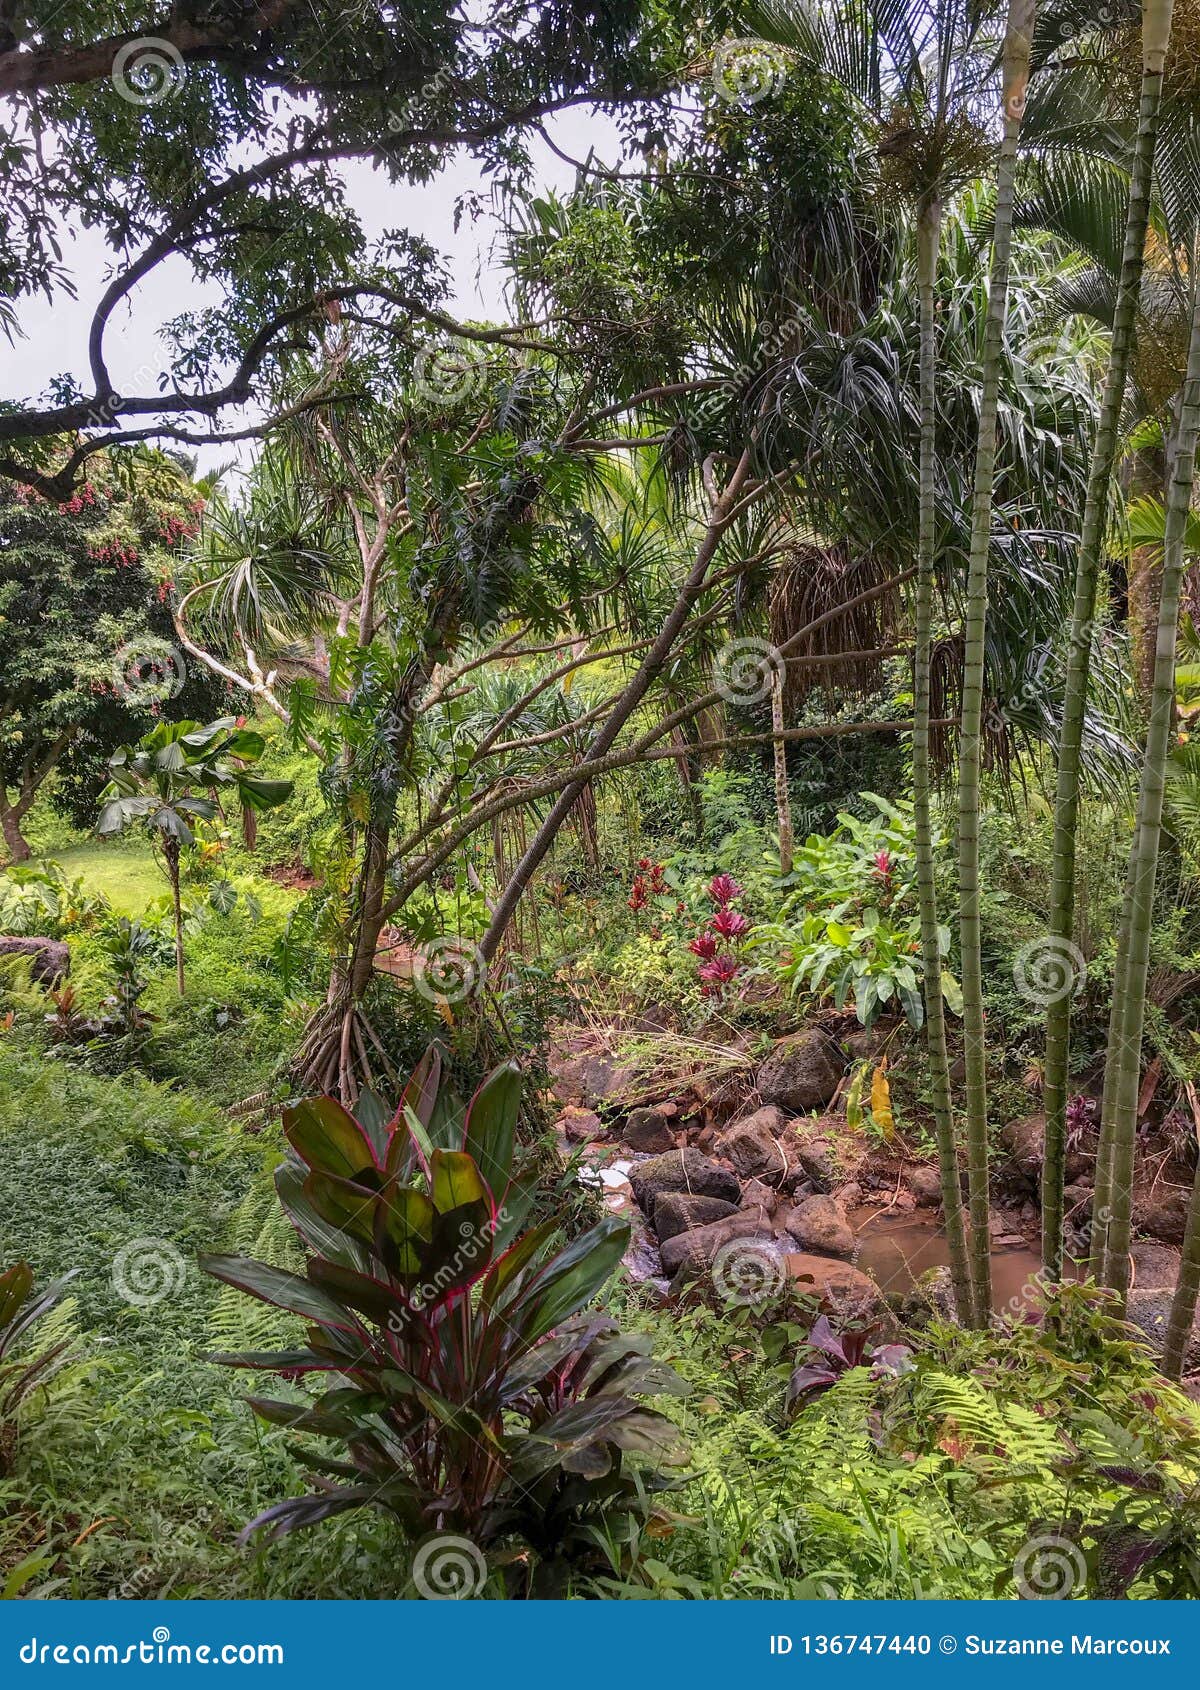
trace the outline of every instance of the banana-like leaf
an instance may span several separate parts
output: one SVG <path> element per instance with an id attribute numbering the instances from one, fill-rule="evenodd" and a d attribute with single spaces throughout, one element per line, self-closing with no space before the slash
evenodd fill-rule
<path id="1" fill-rule="evenodd" d="M 377 1179 L 381 1170 L 370 1139 L 351 1115 L 334 1098 L 317 1096 L 283 1112 L 283 1127 L 285 1135 L 302 1158 L 313 1170 L 353 1180 L 369 1171 Z"/>
<path id="2" fill-rule="evenodd" d="M 262 1301 L 315 1322 L 321 1327 L 347 1333 L 355 1333 L 360 1329 L 348 1310 L 334 1298 L 301 1276 L 240 1256 L 201 1255 L 197 1260 L 202 1271 Z"/>
<path id="3" fill-rule="evenodd" d="M 476 1162 L 492 1191 L 501 1199 L 508 1185 L 512 1166 L 518 1109 L 521 1095 L 522 1077 L 516 1062 L 510 1062 L 492 1070 L 473 1097 L 467 1111 L 463 1146 Z"/>

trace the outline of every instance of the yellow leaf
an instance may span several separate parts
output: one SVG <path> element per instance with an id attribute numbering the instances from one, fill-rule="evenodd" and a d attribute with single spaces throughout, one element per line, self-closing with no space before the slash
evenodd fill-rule
<path id="1" fill-rule="evenodd" d="M 890 1137 L 895 1129 L 895 1125 L 890 1094 L 890 1087 L 886 1074 L 887 1060 L 885 1056 L 876 1067 L 872 1078 L 871 1095 L 871 1109 L 876 1124 L 885 1137 Z"/>

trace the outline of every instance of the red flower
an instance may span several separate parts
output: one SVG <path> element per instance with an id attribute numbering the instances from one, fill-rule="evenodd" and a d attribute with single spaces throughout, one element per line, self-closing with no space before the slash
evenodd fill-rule
<path id="1" fill-rule="evenodd" d="M 736 959 L 726 953 L 715 957 L 700 968 L 699 973 L 701 980 L 711 985 L 724 986 L 733 980 L 740 971 L 740 966 Z"/>
<path id="2" fill-rule="evenodd" d="M 713 903 L 719 908 L 727 906 L 743 896 L 743 888 L 727 873 L 722 873 L 715 876 L 707 888 L 708 894 Z"/>
<path id="3" fill-rule="evenodd" d="M 723 906 L 712 920 L 712 928 L 726 939 L 739 938 L 749 931 L 751 923 L 745 915 Z"/>
<path id="4" fill-rule="evenodd" d="M 638 870 L 646 872 L 652 868 L 651 859 L 644 857 L 638 860 Z"/>
<path id="5" fill-rule="evenodd" d="M 719 947 L 717 939 L 710 933 L 703 933 L 689 943 L 689 950 L 702 959 L 710 960 L 716 956 Z"/>
<path id="6" fill-rule="evenodd" d="M 633 883 L 628 903 L 629 908 L 634 911 L 639 911 L 646 906 L 648 899 L 645 882 L 638 876 Z"/>
<path id="7" fill-rule="evenodd" d="M 886 879 L 890 876 L 892 867 L 890 855 L 887 850 L 880 850 L 874 857 L 875 870 L 881 878 Z"/>

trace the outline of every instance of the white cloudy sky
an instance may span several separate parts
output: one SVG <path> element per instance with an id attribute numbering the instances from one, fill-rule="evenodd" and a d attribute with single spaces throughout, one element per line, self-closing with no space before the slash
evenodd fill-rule
<path id="1" fill-rule="evenodd" d="M 392 184 L 365 164 L 346 167 L 345 176 L 351 198 L 371 239 L 389 227 L 405 227 L 426 238 L 444 255 L 453 279 L 453 308 L 465 316 L 498 316 L 502 309 L 502 279 L 489 257 L 497 226 L 489 214 L 474 222 L 465 216 L 457 233 L 452 226 L 456 199 L 474 189 L 487 199 L 488 185 L 469 156 L 454 155 L 438 179 L 419 188 Z M 68 372 L 87 385 L 87 337 L 93 307 L 106 279 L 113 256 L 96 230 L 64 230 L 64 260 L 73 273 L 78 298 L 58 294 L 52 303 L 42 298 L 25 302 L 18 316 L 23 335 L 10 346 L 0 340 L 0 398 L 28 400 L 43 392 L 52 375 Z M 118 391 L 152 392 L 145 372 L 159 358 L 158 328 L 181 310 L 220 302 L 217 289 L 197 283 L 184 259 L 176 258 L 158 267 L 113 316 L 106 339 L 109 366 Z M 617 157 L 616 134 L 606 118 L 581 109 L 560 114 L 547 127 L 558 147 L 573 158 L 585 158 L 592 147 L 608 160 Z M 539 186 L 566 190 L 573 184 L 574 170 L 535 136 L 532 143 Z M 231 448 L 207 448 L 200 461 L 206 465 L 230 459 Z"/>

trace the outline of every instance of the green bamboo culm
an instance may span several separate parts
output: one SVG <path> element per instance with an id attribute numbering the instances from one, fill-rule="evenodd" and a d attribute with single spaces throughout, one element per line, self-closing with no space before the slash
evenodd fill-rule
<path id="1" fill-rule="evenodd" d="M 1193 305 L 1187 371 L 1177 414 L 1164 520 L 1163 559 L 1150 712 L 1139 791 L 1137 820 L 1129 867 L 1129 914 L 1125 929 L 1127 956 L 1118 956 L 1116 974 L 1122 983 L 1124 1003 L 1118 1044 L 1108 1046 L 1104 1092 L 1112 1097 L 1109 1118 L 1108 1220 L 1104 1280 L 1123 1297 L 1128 1288 L 1135 1140 L 1150 944 L 1169 755 L 1174 727 L 1176 646 L 1185 556 L 1184 545 L 1200 438 L 1200 288 L 1192 276 Z"/>
<path id="2" fill-rule="evenodd" d="M 975 1310 L 968 1253 L 951 1100 L 942 982 L 942 964 L 931 819 L 930 705 L 936 526 L 935 485 L 937 444 L 936 431 L 937 353 L 935 290 L 941 231 L 942 203 L 930 196 L 917 207 L 918 288 L 920 313 L 920 443 L 918 563 L 915 612 L 913 767 L 915 849 L 920 919 L 926 1031 L 946 1235 L 956 1310 L 964 1324 L 973 1320 Z"/>
<path id="3" fill-rule="evenodd" d="M 1002 62 L 1004 133 L 998 159 L 993 237 L 983 349 L 979 427 L 975 464 L 964 637 L 961 731 L 959 746 L 958 829 L 961 964 L 966 1091 L 965 1127 L 970 1217 L 970 1259 L 975 1323 L 986 1326 L 992 1307 L 989 1219 L 989 1174 L 986 1055 L 981 948 L 979 845 L 981 798 L 981 742 L 987 623 L 988 575 L 998 437 L 999 394 L 1010 271 L 1019 134 L 1028 85 L 1036 0 L 1010 0 Z"/>
<path id="4" fill-rule="evenodd" d="M 1048 952 L 1056 959 L 1062 981 L 1047 1005 L 1044 1098 L 1046 1123 L 1042 1194 L 1042 1268 L 1050 1279 L 1059 1279 L 1062 1267 L 1066 1115 L 1071 1003 L 1078 981 L 1078 961 L 1073 942 L 1075 903 L 1075 837 L 1078 815 L 1082 745 L 1099 566 L 1107 524 L 1112 480 L 1143 270 L 1165 62 L 1170 39 L 1172 0 L 1147 0 L 1143 7 L 1143 68 L 1121 269 L 1114 313 L 1110 353 L 1092 456 L 1077 563 L 1058 756 L 1049 921 Z"/>
<path id="5" fill-rule="evenodd" d="M 1180 1379 L 1195 1318 L 1200 1281 L 1200 1167 L 1193 1184 L 1182 1249 L 1180 1272 L 1172 1304 L 1161 1367 L 1167 1378 Z M 1194 1118 L 1200 1126 L 1200 1114 L 1194 1089 L 1188 1089 Z"/>

